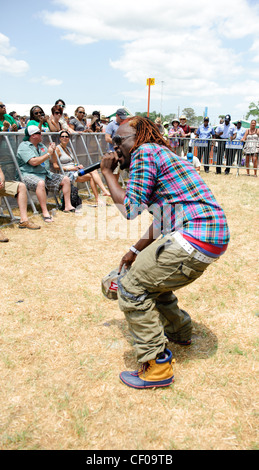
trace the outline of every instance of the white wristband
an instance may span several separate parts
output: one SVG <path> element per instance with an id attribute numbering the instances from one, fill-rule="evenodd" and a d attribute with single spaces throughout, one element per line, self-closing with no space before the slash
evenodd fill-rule
<path id="1" fill-rule="evenodd" d="M 138 250 L 133 246 L 131 246 L 130 248 L 130 252 L 131 251 L 137 255 L 141 252 Z"/>

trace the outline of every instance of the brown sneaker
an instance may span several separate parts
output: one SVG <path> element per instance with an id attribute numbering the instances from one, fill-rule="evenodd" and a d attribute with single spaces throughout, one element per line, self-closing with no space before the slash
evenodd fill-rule
<path id="1" fill-rule="evenodd" d="M 2 230 L 0 230 L 0 242 L 8 242 L 9 240 L 7 237 L 6 238 Z"/>
<path id="2" fill-rule="evenodd" d="M 25 228 L 33 230 L 36 230 L 41 228 L 40 226 L 35 224 L 32 222 L 28 220 L 27 221 L 21 222 L 19 222 L 18 227 L 22 229 Z"/>

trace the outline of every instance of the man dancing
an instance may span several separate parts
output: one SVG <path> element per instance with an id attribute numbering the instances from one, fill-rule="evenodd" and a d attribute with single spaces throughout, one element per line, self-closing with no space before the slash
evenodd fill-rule
<path id="1" fill-rule="evenodd" d="M 143 388 L 168 386 L 173 382 L 172 353 L 166 346 L 168 341 L 184 345 L 191 345 L 192 322 L 188 313 L 178 307 L 178 301 L 174 291 L 189 284 L 201 276 L 208 266 L 226 251 L 229 240 L 229 231 L 225 214 L 213 195 L 193 166 L 173 153 L 169 145 L 151 121 L 138 116 L 129 119 L 117 129 L 117 133 L 113 138 L 114 152 L 106 155 L 101 161 L 101 169 L 114 202 L 127 219 L 134 218 L 146 208 L 153 214 L 153 221 L 146 234 L 122 257 L 119 270 L 124 265 L 128 269 L 126 274 L 118 279 L 118 294 L 119 306 L 124 313 L 134 340 L 137 359 L 141 366 L 139 370 L 122 372 L 119 377 L 123 383 L 134 388 Z M 121 169 L 129 168 L 129 179 L 126 191 L 119 185 L 113 171 L 119 161 Z"/>

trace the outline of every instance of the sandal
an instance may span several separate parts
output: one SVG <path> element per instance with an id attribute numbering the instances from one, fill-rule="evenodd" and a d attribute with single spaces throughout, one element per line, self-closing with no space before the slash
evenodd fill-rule
<path id="1" fill-rule="evenodd" d="M 52 223 L 53 222 L 53 218 L 50 216 L 43 216 L 43 218 L 44 222 L 48 223 Z"/>

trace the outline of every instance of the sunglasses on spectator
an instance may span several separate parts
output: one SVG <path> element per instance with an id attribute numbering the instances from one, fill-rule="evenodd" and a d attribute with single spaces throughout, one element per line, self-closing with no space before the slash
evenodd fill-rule
<path id="1" fill-rule="evenodd" d="M 68 138 L 69 140 L 69 136 L 67 135 L 61 135 L 60 138 Z"/>
<path id="2" fill-rule="evenodd" d="M 34 112 L 34 115 L 40 115 L 44 116 L 45 114 L 41 112 Z"/>
<path id="3" fill-rule="evenodd" d="M 6 105 L 2 104 L 0 104 L 1 109 L 2 108 L 6 107 Z"/>
<path id="4" fill-rule="evenodd" d="M 57 106 L 64 108 L 65 108 L 65 105 L 61 104 L 57 104 Z"/>
<path id="5" fill-rule="evenodd" d="M 135 136 L 135 134 L 133 134 L 125 136 L 121 136 L 117 134 L 115 134 L 112 139 L 112 141 L 115 145 L 119 145 L 118 146 L 122 144 L 122 142 L 128 138 Z"/>
<path id="6" fill-rule="evenodd" d="M 62 115 L 60 114 L 62 113 L 58 112 L 53 113 L 55 114 Z"/>
<path id="7" fill-rule="evenodd" d="M 81 114 L 85 114 L 85 112 L 83 111 L 78 111 L 78 115 L 80 113 Z"/>

